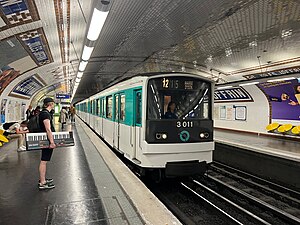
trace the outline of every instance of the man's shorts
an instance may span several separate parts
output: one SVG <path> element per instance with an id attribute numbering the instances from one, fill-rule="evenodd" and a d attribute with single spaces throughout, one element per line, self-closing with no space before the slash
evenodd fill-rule
<path id="1" fill-rule="evenodd" d="M 53 151 L 53 149 L 47 148 L 46 149 L 42 149 L 42 153 L 41 158 L 42 161 L 50 161 Z"/>

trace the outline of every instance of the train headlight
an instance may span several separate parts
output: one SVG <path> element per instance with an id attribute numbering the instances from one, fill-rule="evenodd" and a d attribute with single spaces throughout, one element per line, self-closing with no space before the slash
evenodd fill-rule
<path id="1" fill-rule="evenodd" d="M 163 136 L 159 133 L 156 133 L 156 139 L 161 139 L 162 137 Z"/>
<path id="2" fill-rule="evenodd" d="M 162 134 L 162 138 L 165 139 L 167 139 L 167 134 Z"/>
<path id="3" fill-rule="evenodd" d="M 200 133 L 199 137 L 200 135 L 200 138 L 204 138 L 205 136 L 205 134 L 204 133 Z"/>

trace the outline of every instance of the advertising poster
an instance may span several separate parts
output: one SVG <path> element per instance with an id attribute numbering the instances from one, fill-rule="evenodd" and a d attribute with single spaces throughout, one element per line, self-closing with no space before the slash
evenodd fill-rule
<path id="1" fill-rule="evenodd" d="M 235 119 L 238 120 L 244 120 L 245 122 L 247 114 L 247 110 L 246 106 L 236 106 L 235 109 Z"/>
<path id="2" fill-rule="evenodd" d="M 278 82 L 267 82 L 259 84 L 258 87 L 264 92 L 270 103 L 271 107 L 271 118 L 277 120 L 295 120 L 300 121 L 300 83 L 298 79 L 294 79 L 286 81 Z"/>
<path id="3" fill-rule="evenodd" d="M 26 104 L 24 103 L 22 103 L 21 110 L 21 120 L 25 120 Z"/>
<path id="4" fill-rule="evenodd" d="M 233 106 L 226 106 L 226 119 L 229 120 L 234 120 L 234 110 Z"/>
<path id="5" fill-rule="evenodd" d="M 15 103 L 13 101 L 9 100 L 7 104 L 7 116 L 6 121 L 15 121 Z"/>
<path id="6" fill-rule="evenodd" d="M 0 108 L 1 112 L 1 124 L 5 123 L 5 111 L 6 107 L 7 99 L 2 99 L 1 104 L 1 110 Z"/>
<path id="7" fill-rule="evenodd" d="M 220 119 L 226 119 L 226 106 L 220 106 Z"/>
<path id="8" fill-rule="evenodd" d="M 214 106 L 214 119 L 220 119 L 220 107 L 218 106 Z"/>

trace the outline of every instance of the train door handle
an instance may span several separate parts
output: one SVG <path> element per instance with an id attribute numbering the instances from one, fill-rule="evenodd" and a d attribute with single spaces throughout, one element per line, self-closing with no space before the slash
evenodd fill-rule
<path id="1" fill-rule="evenodd" d="M 139 127 L 139 148 L 142 149 L 141 144 L 141 129 L 143 128 Z"/>
<path id="2" fill-rule="evenodd" d="M 130 144 L 133 148 L 132 137 L 132 127 L 130 125 Z"/>

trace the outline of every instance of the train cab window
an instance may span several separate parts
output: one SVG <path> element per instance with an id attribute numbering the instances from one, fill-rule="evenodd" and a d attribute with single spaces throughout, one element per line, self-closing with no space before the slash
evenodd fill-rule
<path id="1" fill-rule="evenodd" d="M 211 119 L 211 112 L 210 108 L 211 104 L 211 87 L 210 83 L 197 78 L 187 77 L 167 77 L 150 79 L 148 83 L 148 92 L 147 119 L 184 119 L 188 118 L 203 119 Z"/>
<path id="2" fill-rule="evenodd" d="M 112 119 L 113 105 L 113 100 L 112 96 L 108 96 L 106 99 L 106 118 Z"/>
<path id="3" fill-rule="evenodd" d="M 125 121 L 125 96 L 126 95 L 122 94 L 120 96 L 120 119 L 121 121 Z"/>

